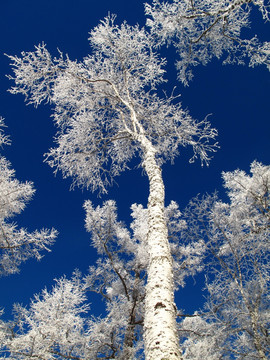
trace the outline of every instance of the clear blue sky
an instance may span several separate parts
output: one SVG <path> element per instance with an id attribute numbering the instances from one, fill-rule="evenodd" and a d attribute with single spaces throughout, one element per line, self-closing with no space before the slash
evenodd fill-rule
<path id="1" fill-rule="evenodd" d="M 108 195 L 99 199 L 97 195 L 78 189 L 69 192 L 70 180 L 62 180 L 61 175 L 54 176 L 51 168 L 43 162 L 43 155 L 53 144 L 54 127 L 50 115 L 50 107 L 42 105 L 37 109 L 31 106 L 25 106 L 23 97 L 7 94 L 7 89 L 12 85 L 4 75 L 11 73 L 8 59 L 3 54 L 18 55 L 22 51 L 32 51 L 34 46 L 42 42 L 46 43 L 50 51 L 56 54 L 57 48 L 69 54 L 70 58 L 80 60 L 89 53 L 88 33 L 108 12 L 117 14 L 119 23 L 125 19 L 132 25 L 136 23 L 144 24 L 143 1 L 133 0 L 126 1 L 122 0 L 49 0 L 45 1 L 23 0 L 1 1 L 0 42 L 0 115 L 4 117 L 7 127 L 6 131 L 12 139 L 12 145 L 1 150 L 3 155 L 10 160 L 19 180 L 24 181 L 29 180 L 35 182 L 36 195 L 27 208 L 16 220 L 20 225 L 32 230 L 48 227 L 55 227 L 60 233 L 51 253 L 44 253 L 44 258 L 39 262 L 31 260 L 22 265 L 20 274 L 0 278 L 0 307 L 5 307 L 8 316 L 14 302 L 27 304 L 32 295 L 39 292 L 46 286 L 50 288 L 54 279 L 65 274 L 69 277 L 76 267 L 85 273 L 89 265 L 95 263 L 96 253 L 90 246 L 89 236 L 84 229 L 84 214 L 82 207 L 84 200 L 89 199 L 98 204 L 109 198 L 116 200 L 119 208 L 119 219 L 129 222 L 130 206 L 133 202 L 147 204 L 148 184 L 140 169 L 125 172 L 118 180 L 118 186 L 109 189 Z M 222 189 L 221 172 L 234 170 L 238 168 L 248 171 L 250 163 L 255 159 L 269 165 L 270 155 L 269 93 L 270 87 L 270 75 L 265 67 L 250 69 L 246 67 L 232 66 L 223 67 L 217 60 L 206 67 L 200 66 L 195 69 L 195 78 L 187 89 L 175 80 L 175 72 L 170 65 L 168 86 L 170 90 L 176 85 L 182 96 L 181 100 L 184 108 L 188 108 L 192 116 L 200 120 L 211 113 L 210 121 L 219 131 L 220 149 L 215 155 L 209 167 L 201 167 L 199 161 L 194 164 L 188 164 L 190 150 L 184 149 L 173 165 L 167 164 L 163 167 L 167 204 L 172 200 L 177 201 L 182 209 L 186 206 L 189 200 L 198 193 L 210 193 L 217 189 L 225 199 L 225 195 Z M 192 312 L 200 303 L 199 284 L 194 287 L 192 279 L 189 286 L 183 290 L 177 298 L 179 307 Z M 269 40 L 270 26 L 255 18 L 255 26 L 262 40 Z M 97 304 L 92 303 L 93 311 Z M 173 59 L 169 59 L 169 64 L 173 63 Z"/>

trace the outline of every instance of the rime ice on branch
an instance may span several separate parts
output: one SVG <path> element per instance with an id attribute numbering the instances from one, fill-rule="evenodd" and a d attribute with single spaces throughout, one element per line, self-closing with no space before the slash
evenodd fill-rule
<path id="1" fill-rule="evenodd" d="M 15 171 L 11 169 L 11 165 L 4 156 L 0 156 L 0 275 L 6 275 L 18 272 L 20 264 L 29 258 L 34 257 L 38 259 L 42 257 L 40 252 L 44 250 L 49 250 L 49 246 L 53 243 L 57 234 L 56 230 L 50 230 L 44 229 L 40 231 L 35 231 L 31 234 L 24 228 L 18 229 L 17 225 L 11 219 L 16 215 L 21 213 L 24 209 L 28 201 L 30 201 L 35 191 L 31 182 L 21 183 L 15 177 Z M 9 139 L 5 136 L 1 127 L 4 127 L 3 120 L 0 117 L 0 147 L 4 144 L 9 144 Z"/>
<path id="2" fill-rule="evenodd" d="M 264 21 L 269 21 L 269 3 L 263 0 L 235 0 L 231 1 L 223 0 L 174 0 L 170 2 L 165 2 L 158 0 L 154 0 L 151 5 L 147 3 L 145 7 L 148 18 L 147 23 L 156 39 L 158 45 L 165 44 L 173 44 L 178 52 L 179 59 L 176 63 L 179 80 L 187 85 L 193 77 L 192 67 L 202 64 L 205 65 L 214 58 L 222 59 L 224 64 L 245 64 L 247 61 L 252 68 L 257 65 L 265 64 L 270 71 L 270 42 L 260 42 L 256 34 L 252 35 L 248 38 L 243 38 L 243 30 L 250 27 L 251 19 L 251 13 L 258 9 L 262 16 Z"/>

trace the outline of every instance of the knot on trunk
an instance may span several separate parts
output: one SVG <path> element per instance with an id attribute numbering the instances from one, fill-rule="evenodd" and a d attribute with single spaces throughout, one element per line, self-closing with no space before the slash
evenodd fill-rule
<path id="1" fill-rule="evenodd" d="M 167 306 L 165 305 L 161 302 L 157 302 L 159 303 L 156 303 L 155 308 L 154 306 L 155 310 L 159 308 L 164 308 Z"/>

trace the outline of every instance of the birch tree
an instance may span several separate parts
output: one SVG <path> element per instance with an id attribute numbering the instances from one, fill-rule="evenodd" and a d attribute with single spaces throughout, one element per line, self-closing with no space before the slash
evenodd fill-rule
<path id="1" fill-rule="evenodd" d="M 152 4 L 146 4 L 145 9 L 148 17 L 147 24 L 150 28 L 152 33 L 156 38 L 159 45 L 166 44 L 173 44 L 178 54 L 178 59 L 176 65 L 178 72 L 178 78 L 183 84 L 187 85 L 193 77 L 193 67 L 201 64 L 205 65 L 210 62 L 213 58 L 222 59 L 223 64 L 247 64 L 252 67 L 262 64 L 266 65 L 270 70 L 270 42 L 266 41 L 260 41 L 257 35 L 249 29 L 253 13 L 260 11 L 262 17 L 265 22 L 269 21 L 269 3 L 259 0 L 235 0 L 231 1 L 223 0 L 173 0 L 168 2 L 164 2 L 159 0 L 153 0 Z M 248 30 L 243 37 L 243 30 Z"/>
<path id="2" fill-rule="evenodd" d="M 188 354 L 186 358 L 199 358 L 198 348 L 207 342 L 209 347 L 219 352 L 221 358 L 228 359 L 258 359 L 265 360 L 269 358 L 270 350 L 269 334 L 270 318 L 270 269 L 269 262 L 270 218 L 269 214 L 270 196 L 270 167 L 254 161 L 251 165 L 251 176 L 240 170 L 232 172 L 223 173 L 224 184 L 229 197 L 229 203 L 225 203 L 218 199 L 217 195 L 204 197 L 191 202 L 186 214 L 189 224 L 189 230 L 186 236 L 201 239 L 207 239 L 207 246 L 210 259 L 209 268 L 209 279 L 207 283 L 208 298 L 203 312 L 185 320 L 182 325 L 181 329 L 192 330 L 186 333 L 189 339 L 184 345 Z"/>
<path id="3" fill-rule="evenodd" d="M 39 260 L 42 257 L 41 252 L 45 250 L 49 251 L 49 247 L 55 240 L 57 233 L 54 229 L 51 230 L 45 229 L 31 233 L 23 228 L 19 228 L 12 220 L 14 216 L 19 214 L 25 209 L 26 205 L 31 199 L 35 191 L 31 182 L 22 183 L 15 178 L 15 172 L 11 167 L 11 165 L 5 157 L 0 156 L 0 276 L 13 274 L 19 271 L 19 265 L 29 258 L 34 257 Z M 11 143 L 9 139 L 3 132 L 3 119 L 0 119 L 0 146 Z"/>
<path id="4" fill-rule="evenodd" d="M 216 132 L 205 119 L 199 122 L 192 119 L 173 95 L 160 97 L 156 88 L 164 82 L 164 71 L 165 60 L 159 58 L 154 48 L 153 38 L 148 35 L 146 31 L 138 26 L 132 27 L 125 23 L 117 27 L 114 16 L 109 16 L 90 32 L 90 42 L 92 53 L 81 62 L 74 61 L 60 54 L 58 58 L 52 58 L 44 44 L 37 46 L 34 52 L 21 53 L 21 57 L 11 56 L 15 85 L 10 92 L 25 94 L 28 102 L 38 106 L 44 100 L 54 105 L 54 120 L 59 129 L 56 141 L 57 145 L 47 153 L 47 160 L 51 166 L 63 172 L 64 177 L 72 175 L 75 184 L 104 192 L 114 178 L 127 168 L 132 158 L 137 157 L 149 180 L 147 249 L 149 258 L 147 276 L 144 329 L 146 359 L 179 359 L 180 355 L 175 316 L 173 273 L 172 258 L 168 241 L 168 232 L 164 216 L 164 187 L 160 166 L 168 159 L 173 160 L 177 154 L 179 146 L 191 145 L 194 152 L 191 161 L 198 157 L 204 162 L 209 163 L 209 153 L 215 150 L 215 144 L 210 142 L 216 137 Z"/>

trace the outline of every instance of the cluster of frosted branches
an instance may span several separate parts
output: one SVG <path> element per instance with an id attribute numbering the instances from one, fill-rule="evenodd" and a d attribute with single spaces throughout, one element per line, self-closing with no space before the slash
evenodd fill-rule
<path id="1" fill-rule="evenodd" d="M 179 80 L 187 85 L 193 76 L 191 68 L 200 64 L 206 65 L 213 58 L 222 58 L 224 64 L 244 64 L 249 58 L 249 66 L 264 64 L 270 69 L 270 43 L 266 42 L 260 43 L 256 35 L 248 39 L 242 38 L 242 30 L 250 27 L 250 13 L 253 7 L 258 7 L 265 21 L 269 21 L 269 5 L 266 5 L 263 0 L 235 0 L 231 1 L 225 0 L 174 0 L 170 2 L 162 2 L 159 0 L 154 0 L 152 4 L 146 4 L 146 13 L 149 17 L 147 23 L 151 30 L 152 34 L 156 37 L 158 44 L 173 43 L 178 53 L 180 59 L 177 61 L 176 65 L 179 72 Z"/>
<path id="2" fill-rule="evenodd" d="M 86 303 L 86 298 L 81 280 L 79 274 L 75 273 L 72 279 L 69 280 L 64 277 L 56 281 L 56 284 L 49 293 L 45 288 L 41 295 L 36 295 L 32 301 L 29 309 L 19 305 L 14 305 L 14 321 L 8 324 L 8 330 L 2 350 L 3 354 L 9 354 L 14 359 L 42 359 L 47 360 L 63 358 L 70 359 L 81 359 L 81 355 L 86 349 L 87 340 L 86 325 L 86 320 L 83 315 L 88 311 L 89 307 Z"/>
<path id="3" fill-rule="evenodd" d="M 214 353 L 216 357 L 228 358 L 242 359 L 246 358 L 266 360 L 270 353 L 269 331 L 270 321 L 269 307 L 270 303 L 270 254 L 269 250 L 270 230 L 270 166 L 265 166 L 255 161 L 251 165 L 251 176 L 240 170 L 232 172 L 223 173 L 224 185 L 228 192 L 230 203 L 225 203 L 219 200 L 216 195 L 196 199 L 192 201 L 185 214 L 188 224 L 188 230 L 185 234 L 187 238 L 205 239 L 210 261 L 209 266 L 209 278 L 207 282 L 208 299 L 203 314 L 185 319 L 181 326 L 181 331 L 190 329 L 188 340 L 184 343 L 187 353 L 186 358 L 199 359 L 199 349 L 206 344 L 211 344 L 210 354 Z"/>
<path id="4" fill-rule="evenodd" d="M 115 25 L 113 17 L 108 17 L 91 31 L 89 39 L 93 54 L 87 56 L 81 63 L 65 58 L 60 54 L 59 58 L 52 58 L 44 44 L 37 46 L 35 52 L 22 53 L 21 57 L 11 56 L 15 85 L 10 92 L 24 94 L 30 103 L 38 105 L 43 101 L 49 101 L 55 105 L 54 118 L 60 129 L 57 136 L 57 147 L 50 150 L 47 159 L 50 165 L 62 171 L 65 176 L 72 176 L 77 184 L 104 192 L 114 177 L 126 169 L 130 160 L 139 153 L 142 159 L 146 151 L 144 138 L 154 146 L 156 155 L 161 163 L 166 159 L 172 159 L 177 155 L 179 146 L 191 145 L 194 152 L 194 158 L 199 157 L 208 164 L 210 152 L 215 151 L 216 145 L 210 142 L 216 137 L 216 130 L 211 128 L 207 119 L 200 122 L 193 120 L 186 111 L 182 110 L 181 105 L 174 96 L 160 98 L 154 90 L 163 80 L 165 60 L 159 58 L 153 46 L 153 39 L 143 28 L 131 27 L 125 23 L 120 26 Z"/>
<path id="5" fill-rule="evenodd" d="M 14 273 L 19 271 L 19 267 L 21 263 L 31 257 L 41 259 L 41 250 L 49 250 L 49 246 L 53 243 L 57 233 L 55 230 L 43 230 L 30 233 L 25 229 L 17 227 L 16 223 L 10 221 L 14 216 L 22 212 L 34 193 L 33 184 L 29 182 L 22 183 L 15 178 L 15 172 L 5 157 L 0 156 L 0 275 L 5 275 Z M 9 139 L 3 133 L 1 128 L 0 137 L 0 145 L 9 143 Z M 1 124 L 3 127 L 3 121 L 1 120 Z"/>
<path id="6" fill-rule="evenodd" d="M 0 119 L 0 147 L 2 148 L 3 145 L 10 145 L 10 140 L 8 136 L 6 136 L 3 130 L 4 126 L 5 128 L 4 120 L 1 116 Z"/>

